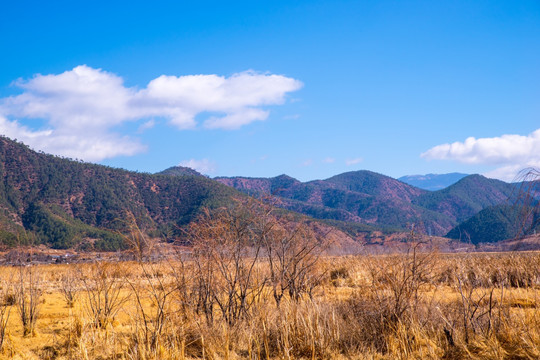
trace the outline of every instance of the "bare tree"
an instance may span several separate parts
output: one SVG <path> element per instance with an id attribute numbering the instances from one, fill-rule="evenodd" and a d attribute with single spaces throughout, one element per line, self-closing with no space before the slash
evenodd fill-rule
<path id="1" fill-rule="evenodd" d="M 122 235 L 130 250 L 138 261 L 140 262 L 147 258 L 151 254 L 153 250 L 155 245 L 155 241 L 150 237 L 145 234 L 138 224 L 137 220 L 132 212 L 126 211 L 126 218 L 124 222 L 125 226 L 125 234 Z"/>
<path id="2" fill-rule="evenodd" d="M 384 320 L 392 323 L 408 320 L 410 314 L 417 314 L 418 306 L 421 302 L 419 298 L 419 293 L 421 289 L 429 285 L 432 280 L 434 263 L 436 258 L 434 252 L 428 252 L 422 253 L 418 251 L 419 242 L 411 245 L 406 254 L 390 256 L 383 260 L 373 265 L 370 269 L 372 285 L 372 294 L 376 303 L 379 308 L 385 308 L 388 318 Z"/>
<path id="3" fill-rule="evenodd" d="M 251 306 L 257 301 L 263 290 L 266 280 L 258 265 L 263 245 L 255 230 L 256 219 L 260 214 L 259 204 L 253 199 L 238 200 L 230 207 L 220 208 L 213 212 L 205 210 L 199 220 L 190 226 L 189 233 L 193 246 L 193 255 L 197 270 L 195 284 L 198 297 L 198 309 L 204 312 L 208 321 L 212 321 L 214 304 L 218 307 L 225 320 L 230 324 L 243 317 L 248 317 Z"/>
<path id="4" fill-rule="evenodd" d="M 325 235 L 319 236 L 303 222 L 294 222 L 284 219 L 273 219 L 275 223 L 263 237 L 265 246 L 266 255 L 270 269 L 270 282 L 272 286 L 273 296 L 278 307 L 284 295 L 288 294 L 290 298 L 296 301 L 305 293 L 311 296 L 314 287 L 318 285 L 321 274 L 317 273 L 317 264 L 325 244 Z"/>
<path id="5" fill-rule="evenodd" d="M 60 292 L 61 292 L 68 307 L 73 307 L 79 292 L 79 284 L 78 279 L 70 268 L 68 268 L 66 273 L 61 277 Z"/>
<path id="6" fill-rule="evenodd" d="M 133 350 L 140 353 L 143 351 L 153 353 L 159 347 L 162 335 L 171 319 L 171 300 L 176 288 L 167 282 L 162 275 L 160 268 L 153 264 L 141 263 L 139 264 L 142 275 L 142 282 L 128 280 L 129 286 L 131 287 L 137 310 L 137 343 L 142 345 L 144 349 L 138 348 Z M 147 306 L 149 302 L 152 306 Z"/>
<path id="7" fill-rule="evenodd" d="M 19 269 L 19 278 L 15 286 L 15 290 L 17 301 L 16 305 L 18 310 L 23 328 L 23 335 L 25 336 L 34 333 L 36 324 L 39 314 L 39 301 L 42 295 L 41 284 L 41 280 L 34 266 L 21 266 Z"/>
<path id="8" fill-rule="evenodd" d="M 86 310 L 91 317 L 95 326 L 100 328 L 104 328 L 111 323 L 114 318 L 128 299 L 129 295 L 124 292 L 124 272 L 121 265 L 103 262 L 97 262 L 90 265 L 89 274 L 82 273 L 81 278 L 86 297 Z"/>

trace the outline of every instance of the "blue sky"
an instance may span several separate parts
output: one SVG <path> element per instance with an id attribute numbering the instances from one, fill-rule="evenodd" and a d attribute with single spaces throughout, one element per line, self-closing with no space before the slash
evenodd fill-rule
<path id="1" fill-rule="evenodd" d="M 0 133 L 18 139 L 39 150 L 132 170 L 155 172 L 180 163 L 198 168 L 211 176 L 274 176 L 285 173 L 302 180 L 325 178 L 346 171 L 367 169 L 395 177 L 410 174 L 464 172 L 511 180 L 520 168 L 540 165 L 540 2 L 532 1 L 333 1 L 209 1 L 49 2 L 14 1 L 3 4 L 0 19 Z"/>

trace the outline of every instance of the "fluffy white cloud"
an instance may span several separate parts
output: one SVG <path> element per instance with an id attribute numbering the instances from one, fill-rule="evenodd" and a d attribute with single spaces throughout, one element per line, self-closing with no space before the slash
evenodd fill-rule
<path id="1" fill-rule="evenodd" d="M 421 157 L 428 159 L 445 160 L 453 160 L 468 164 L 479 164 L 496 165 L 500 167 L 485 174 L 487 176 L 501 179 L 509 181 L 513 180 L 520 170 L 529 167 L 540 167 L 540 128 L 527 136 L 519 135 L 503 135 L 499 137 L 477 139 L 473 137 L 469 137 L 463 142 L 456 142 L 449 144 L 444 144 L 436 146 L 421 154 Z"/>
<path id="2" fill-rule="evenodd" d="M 206 175 L 215 173 L 216 171 L 216 167 L 215 163 L 205 158 L 200 160 L 195 159 L 185 160 L 180 162 L 179 165 L 181 166 L 188 167 Z"/>
<path id="3" fill-rule="evenodd" d="M 0 115 L 0 134 L 5 135 L 29 145 L 35 149 L 42 150 L 58 155 L 89 161 L 98 161 L 108 158 L 119 156 L 128 156 L 145 151 L 146 147 L 137 140 L 114 133 L 98 132 L 84 134 L 71 132 L 69 129 L 62 129 L 34 131 L 25 126 L 23 126 L 16 121 L 11 121 Z"/>
<path id="4" fill-rule="evenodd" d="M 58 75 L 38 75 L 27 81 L 19 80 L 14 84 L 23 90 L 22 94 L 0 99 L 1 133 L 21 140 L 36 148 L 61 155 L 77 157 L 87 160 L 96 161 L 120 155 L 132 155 L 145 149 L 137 140 L 114 133 L 113 128 L 130 121 L 147 121 L 138 128 L 142 131 L 153 126 L 152 118 L 159 117 L 166 119 L 179 130 L 197 127 L 196 117 L 201 114 L 208 115 L 204 123 L 205 128 L 235 129 L 252 122 L 265 120 L 270 113 L 260 107 L 283 104 L 286 94 L 302 87 L 301 81 L 279 75 L 262 74 L 251 71 L 235 74 L 227 78 L 215 75 L 161 76 L 149 82 L 146 88 L 141 89 L 125 87 L 122 78 L 112 73 L 82 65 Z M 16 121 L 24 119 L 40 119 L 45 121 L 44 130 L 38 131 L 22 126 Z"/>

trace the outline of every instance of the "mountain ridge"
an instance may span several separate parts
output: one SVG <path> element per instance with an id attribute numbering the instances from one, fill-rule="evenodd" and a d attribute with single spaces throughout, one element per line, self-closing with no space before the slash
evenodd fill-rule
<path id="1" fill-rule="evenodd" d="M 352 222 L 380 226 L 386 226 L 404 229 L 411 223 L 423 223 L 426 231 L 438 235 L 443 235 L 461 222 L 484 208 L 503 202 L 512 195 L 513 185 L 478 175 L 470 175 L 443 190 L 429 191 L 412 186 L 393 178 L 367 170 L 360 170 L 336 175 L 326 179 L 301 182 L 286 175 L 280 175 L 292 180 L 282 183 L 279 192 L 272 192 L 281 202 L 281 206 L 287 209 L 300 212 L 316 218 Z M 276 178 L 217 177 L 214 179 L 251 195 L 268 195 Z"/>
<path id="2" fill-rule="evenodd" d="M 378 229 L 386 231 L 406 231 L 411 226 L 430 235 L 444 235 L 461 223 L 488 207 L 504 203 L 515 189 L 515 185 L 477 175 L 469 175 L 443 190 L 429 191 L 415 187 L 385 175 L 366 170 L 353 171 L 335 175 L 326 179 L 303 182 L 284 174 L 269 178 L 225 177 L 211 179 L 189 168 L 174 166 L 156 174 L 141 173 L 81 162 L 33 151 L 28 146 L 0 136 L 0 244 L 13 243 L 18 236 L 28 229 L 35 243 L 43 243 L 53 247 L 77 246 L 86 238 L 94 239 L 96 246 L 114 250 L 122 244 L 116 235 L 130 213 L 137 219 L 139 225 L 156 236 L 167 237 L 182 234 L 181 228 L 197 217 L 203 207 L 213 208 L 229 204 L 232 198 L 246 194 L 256 196 L 273 195 L 277 206 L 337 226 L 342 229 L 349 228 L 357 232 L 370 232 Z"/>

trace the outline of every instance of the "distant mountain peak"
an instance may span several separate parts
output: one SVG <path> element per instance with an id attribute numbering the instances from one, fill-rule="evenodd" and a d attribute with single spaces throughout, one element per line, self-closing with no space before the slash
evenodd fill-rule
<path id="1" fill-rule="evenodd" d="M 272 179 L 278 179 L 289 180 L 298 181 L 298 180 L 286 174 L 283 174 L 276 176 Z"/>
<path id="2" fill-rule="evenodd" d="M 178 176 L 205 176 L 191 168 L 182 166 L 173 166 L 155 174 L 161 175 Z"/>
<path id="3" fill-rule="evenodd" d="M 426 190 L 435 191 L 443 189 L 458 182 L 459 181 L 464 178 L 471 175 L 461 173 L 453 172 L 455 173 L 441 174 L 433 174 L 433 173 L 422 175 L 408 175 L 398 178 L 398 180 L 410 185 Z"/>

